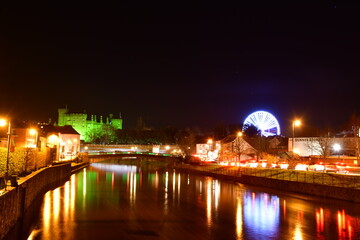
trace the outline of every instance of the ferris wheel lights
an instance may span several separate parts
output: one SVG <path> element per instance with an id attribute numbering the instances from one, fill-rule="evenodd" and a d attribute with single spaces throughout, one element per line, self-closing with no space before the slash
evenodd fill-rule
<path id="1" fill-rule="evenodd" d="M 245 131 L 247 127 L 252 125 L 253 126 L 257 128 L 260 132 L 262 136 L 264 136 L 268 137 L 269 136 L 280 135 L 280 126 L 277 120 L 271 113 L 264 111 L 256 111 L 249 115 L 245 120 L 243 124 L 243 131 Z"/>

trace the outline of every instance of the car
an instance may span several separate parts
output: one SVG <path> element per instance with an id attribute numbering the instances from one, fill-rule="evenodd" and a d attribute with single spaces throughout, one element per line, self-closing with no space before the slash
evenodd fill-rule
<path id="1" fill-rule="evenodd" d="M 338 169 L 336 164 L 326 164 L 324 167 L 325 172 L 328 173 L 338 173 L 339 169 Z"/>
<path id="2" fill-rule="evenodd" d="M 337 161 L 336 165 L 338 169 L 338 173 L 348 174 L 347 173 L 349 172 L 347 168 L 349 167 L 344 163 L 338 162 Z"/>
<path id="3" fill-rule="evenodd" d="M 324 171 L 325 166 L 323 165 L 325 164 L 310 163 L 307 168 L 308 171 Z"/>
<path id="4" fill-rule="evenodd" d="M 299 163 L 295 166 L 295 170 L 297 170 L 306 171 L 308 167 L 308 165 L 303 163 Z"/>

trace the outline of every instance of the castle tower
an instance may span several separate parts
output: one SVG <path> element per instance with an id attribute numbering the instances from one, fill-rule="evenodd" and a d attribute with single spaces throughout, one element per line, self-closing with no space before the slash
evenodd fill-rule
<path id="1" fill-rule="evenodd" d="M 67 112 L 67 108 L 62 108 L 64 109 L 58 109 L 58 126 L 64 126 L 66 122 L 65 115 L 66 117 Z"/>

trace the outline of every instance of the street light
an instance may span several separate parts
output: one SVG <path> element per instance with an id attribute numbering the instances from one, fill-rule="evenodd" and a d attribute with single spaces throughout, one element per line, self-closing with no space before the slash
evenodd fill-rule
<path id="1" fill-rule="evenodd" d="M 341 145 L 339 143 L 335 143 L 333 146 L 333 150 L 337 152 L 338 154 L 338 160 L 339 158 L 339 152 L 341 149 Z"/>
<path id="2" fill-rule="evenodd" d="M 211 150 L 212 150 L 213 139 L 212 141 L 212 139 L 208 139 L 207 143 L 208 145 L 208 149 Z"/>
<path id="3" fill-rule="evenodd" d="M 301 125 L 301 121 L 299 120 L 295 120 L 294 122 L 293 120 L 292 127 L 292 136 L 293 134 L 292 143 L 292 151 L 294 154 L 294 142 L 295 138 L 294 140 L 295 134 L 295 127 L 297 127 Z"/>
<path id="4" fill-rule="evenodd" d="M 232 151 L 234 152 L 235 149 L 236 157 L 236 161 L 237 159 L 240 163 L 241 161 L 241 151 L 243 150 L 241 146 L 242 143 L 240 142 L 240 138 L 242 138 L 243 134 L 240 130 L 237 134 L 237 139 L 236 137 L 237 145 L 234 146 Z"/>
<path id="5" fill-rule="evenodd" d="M 5 176 L 6 182 L 8 178 L 9 166 L 9 158 L 10 146 L 10 142 L 11 126 L 11 122 L 9 119 L 8 121 L 4 119 L 0 119 L 0 126 L 3 126 L 8 125 L 7 136 L 7 146 L 6 163 L 6 171 Z"/>

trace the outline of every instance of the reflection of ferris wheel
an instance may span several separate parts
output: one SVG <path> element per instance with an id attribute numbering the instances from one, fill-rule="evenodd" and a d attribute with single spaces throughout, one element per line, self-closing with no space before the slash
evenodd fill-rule
<path id="1" fill-rule="evenodd" d="M 262 136 L 269 136 L 280 135 L 280 128 L 279 124 L 277 120 L 271 113 L 264 111 L 256 111 L 248 116 L 245 120 L 243 124 L 243 131 L 245 131 L 247 127 L 251 125 L 255 126 L 261 133 Z"/>

